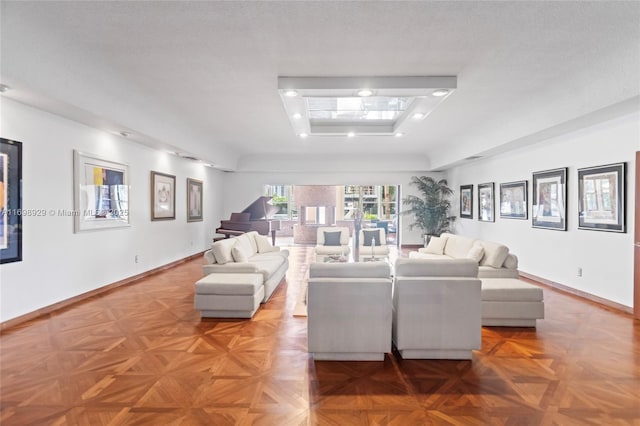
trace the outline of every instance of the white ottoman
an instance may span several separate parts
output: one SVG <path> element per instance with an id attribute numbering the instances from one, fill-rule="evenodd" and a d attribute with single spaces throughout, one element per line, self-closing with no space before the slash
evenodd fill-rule
<path id="1" fill-rule="evenodd" d="M 263 276 L 259 274 L 243 273 L 212 273 L 196 282 L 194 300 L 195 308 L 201 310 L 201 317 L 232 318 L 251 318 L 257 310 L 264 296 Z"/>
<path id="2" fill-rule="evenodd" d="M 536 319 L 544 319 L 543 289 L 539 287 L 513 278 L 482 278 L 482 326 L 491 326 L 536 327 Z"/>

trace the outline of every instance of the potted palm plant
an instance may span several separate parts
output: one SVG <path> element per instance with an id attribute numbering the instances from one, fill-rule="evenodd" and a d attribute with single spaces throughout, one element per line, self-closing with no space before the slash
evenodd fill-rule
<path id="1" fill-rule="evenodd" d="M 428 176 L 422 176 L 420 177 L 412 176 L 410 184 L 417 187 L 422 196 L 409 195 L 402 200 L 403 204 L 409 208 L 401 214 L 413 215 L 415 220 L 412 224 L 409 225 L 409 229 L 420 228 L 423 232 L 425 247 L 432 236 L 439 236 L 444 232 L 449 232 L 452 224 L 457 217 L 450 215 L 452 189 L 448 187 L 446 179 L 437 180 Z"/>

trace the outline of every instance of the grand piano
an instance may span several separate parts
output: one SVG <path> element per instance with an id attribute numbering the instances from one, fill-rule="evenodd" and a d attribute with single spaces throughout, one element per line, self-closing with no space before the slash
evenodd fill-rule
<path id="1" fill-rule="evenodd" d="M 224 235 L 224 237 L 215 238 L 213 241 L 239 235 L 252 231 L 256 231 L 262 235 L 267 235 L 271 234 L 272 244 L 275 245 L 276 230 L 280 230 L 280 220 L 275 220 L 269 218 L 279 209 L 268 202 L 273 198 L 270 196 L 261 196 L 253 202 L 240 213 L 232 213 L 230 220 L 222 220 L 220 227 L 216 228 L 216 233 Z"/>

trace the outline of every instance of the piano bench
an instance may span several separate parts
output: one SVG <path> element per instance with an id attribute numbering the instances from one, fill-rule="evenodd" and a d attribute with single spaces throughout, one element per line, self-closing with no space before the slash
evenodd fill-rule
<path id="1" fill-rule="evenodd" d="M 241 273 L 214 273 L 208 275 L 196 282 L 194 301 L 195 308 L 201 310 L 201 317 L 226 318 L 251 318 L 259 307 L 264 295 L 263 274 Z"/>

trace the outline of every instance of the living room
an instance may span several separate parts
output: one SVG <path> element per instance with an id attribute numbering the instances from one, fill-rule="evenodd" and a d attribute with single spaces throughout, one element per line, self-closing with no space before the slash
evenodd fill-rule
<path id="1" fill-rule="evenodd" d="M 458 75 L 458 91 L 422 122 L 422 136 L 355 141 L 345 138 L 336 143 L 312 136 L 301 142 L 292 131 L 282 108 L 278 119 L 270 112 L 268 123 L 292 141 L 283 150 L 275 141 L 256 152 L 235 149 L 243 142 L 225 135 L 229 143 L 175 113 L 185 100 L 164 106 L 156 100 L 163 98 L 163 91 L 147 87 L 142 79 L 122 80 L 119 64 L 105 63 L 107 56 L 82 56 L 83 48 L 67 45 L 76 15 L 70 11 L 35 4 L 13 5 L 3 2 L 3 49 L 2 82 L 10 88 L 1 95 L 0 136 L 23 143 L 22 209 L 56 212 L 42 217 L 23 217 L 22 260 L 0 266 L 0 321 L 6 329 L 16 320 L 33 318 L 51 307 L 201 253 L 209 248 L 219 222 L 262 195 L 266 184 L 313 185 L 401 185 L 403 197 L 416 191 L 409 183 L 412 176 L 423 175 L 446 178 L 454 192 L 454 214 L 459 216 L 459 186 L 473 184 L 475 198 L 478 184 L 531 180 L 534 172 L 567 167 L 567 231 L 535 229 L 529 220 L 508 220 L 497 217 L 494 222 L 457 218 L 454 231 L 461 235 L 503 243 L 519 256 L 519 270 L 550 284 L 556 284 L 629 314 L 634 306 L 634 233 L 635 153 L 640 149 L 637 5 L 602 3 L 611 9 L 559 7 L 546 16 L 543 6 L 525 5 L 541 19 L 517 18 L 514 3 L 503 12 L 495 5 L 483 12 L 504 24 L 504 36 L 485 28 L 477 43 L 494 43 L 495 51 L 478 49 L 484 56 L 465 50 L 469 62 L 453 57 L 451 67 L 424 64 L 384 69 L 390 75 L 454 73 Z M 131 195 L 131 223 L 129 227 L 74 233 L 74 217 L 57 215 L 60 210 L 74 211 L 74 150 L 129 164 Z M 534 65 L 517 55 L 516 45 L 504 40 L 512 36 L 536 46 L 532 22 L 550 31 L 547 21 L 555 14 L 570 20 L 553 26 L 559 33 L 566 23 L 569 36 L 542 31 L 550 38 L 544 52 L 532 59 L 550 68 L 546 79 L 535 81 L 539 86 L 509 87 L 515 94 L 491 110 L 478 103 L 464 107 L 481 116 L 470 129 L 466 121 L 451 131 L 455 119 L 448 118 L 448 130 L 437 127 L 438 140 L 427 135 L 446 117 L 438 115 L 456 95 L 462 96 L 485 73 L 498 72 L 497 80 L 511 76 L 511 55 L 522 61 L 514 74 Z M 600 232 L 578 229 L 578 168 L 626 162 L 626 232 Z M 149 171 L 167 172 L 177 177 L 175 221 L 151 221 L 149 217 Z M 204 189 L 202 222 L 186 222 L 186 178 L 201 179 Z M 380 65 L 366 53 L 360 53 L 352 65 L 316 74 L 363 75 Z M 312 70 L 295 63 L 270 76 L 257 78 L 246 71 L 242 75 L 251 81 L 267 80 L 280 109 L 275 79 L 284 73 L 310 76 Z M 401 246 L 418 246 L 424 241 L 419 230 L 409 230 L 410 217 L 401 219 Z M 353 14 L 366 6 L 332 5 L 334 14 Z M 623 339 L 638 341 L 638 327 L 629 319 Z M 562 61 L 562 57 L 590 46 L 594 47 L 578 59 Z M 469 67 L 494 61 L 501 66 L 473 72 Z M 425 149 L 410 151 L 392 144 L 420 144 L 425 139 Z M 176 145 L 182 153 L 196 153 L 203 163 L 175 155 Z M 372 7 L 380 13 L 394 13 L 391 4 Z M 390 51 L 407 36 L 395 34 L 391 48 L 378 39 Z M 334 48 L 325 48 L 308 54 L 315 60 Z M 447 7 L 440 5 L 426 11 L 444 13 Z M 590 44 L 605 33 L 611 36 L 599 44 Z M 355 55 L 366 42 L 346 50 Z M 519 48 L 532 54 L 536 51 L 527 43 Z M 409 55 L 422 56 L 423 49 L 412 49 Z M 449 139 L 464 142 L 447 149 Z M 526 26 L 528 32 L 518 35 L 517 25 Z M 108 32 L 101 27 L 93 42 Z M 594 32 L 581 44 L 582 33 Z M 249 49 L 258 62 L 266 59 Z M 51 12 L 61 24 L 46 19 Z M 481 153 L 484 158 L 464 160 Z M 145 36 L 153 40 L 157 29 Z M 262 12 L 267 6 L 251 6 Z M 413 8 L 402 14 L 407 20 Z M 570 43 L 569 47 L 548 47 Z M 517 97 L 522 103 L 509 104 Z M 314 8 L 299 13 L 312 14 Z"/>

